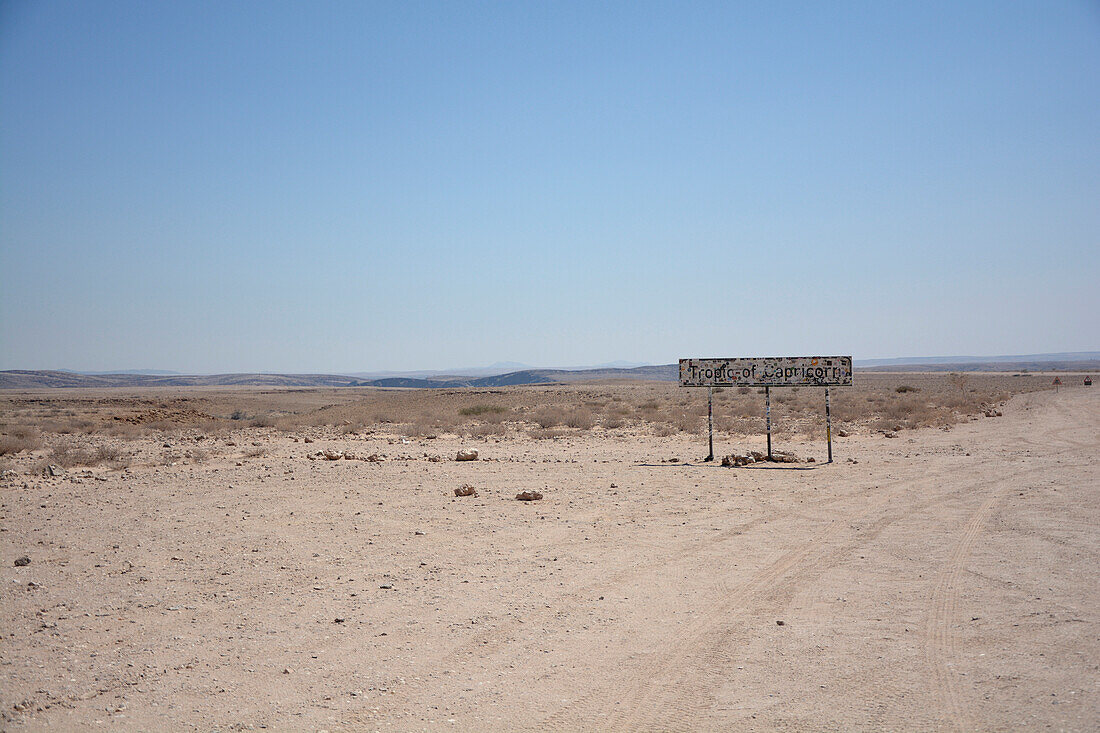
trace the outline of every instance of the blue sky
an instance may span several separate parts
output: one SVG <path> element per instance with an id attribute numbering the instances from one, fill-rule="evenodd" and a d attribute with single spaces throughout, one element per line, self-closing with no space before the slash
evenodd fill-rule
<path id="1" fill-rule="evenodd" d="M 504 3 L 36 2 L 0 0 L 0 368 L 318 372 L 445 368 L 511 360 L 546 366 L 626 360 L 665 363 L 681 357 L 836 353 L 868 358 L 910 355 L 1035 353 L 1100 349 L 1100 10 L 1095 2 Z"/>

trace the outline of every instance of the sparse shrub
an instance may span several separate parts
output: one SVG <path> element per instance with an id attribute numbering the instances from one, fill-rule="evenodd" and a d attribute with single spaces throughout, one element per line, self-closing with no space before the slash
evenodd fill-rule
<path id="1" fill-rule="evenodd" d="M 7 434 L 0 437 L 0 455 L 13 454 L 25 451 L 32 451 L 42 447 L 42 441 L 40 431 L 36 428 L 30 427 L 18 426 L 9 429 Z"/>
<path id="2" fill-rule="evenodd" d="M 488 414 L 501 414 L 507 410 L 503 407 L 498 405 L 479 404 L 460 409 L 459 414 L 463 416 L 482 416 Z"/>
<path id="3" fill-rule="evenodd" d="M 895 388 L 895 393 L 900 393 L 919 392 L 921 389 L 907 385 L 901 385 Z"/>
<path id="4" fill-rule="evenodd" d="M 591 429 L 595 423 L 595 419 L 593 415 L 589 410 L 579 409 L 570 412 L 565 418 L 564 423 L 569 427 L 585 430 Z"/>
<path id="5" fill-rule="evenodd" d="M 106 463 L 122 464 L 123 455 L 119 448 L 112 446 L 100 446 L 93 448 L 80 447 L 70 443 L 63 443 L 54 447 L 46 457 L 45 463 L 67 468 L 78 466 L 94 466 Z"/>
<path id="6" fill-rule="evenodd" d="M 622 427 L 625 423 L 624 419 L 621 416 L 612 414 L 605 418 L 603 424 L 605 428 L 612 429 Z"/>
<path id="7" fill-rule="evenodd" d="M 538 409 L 532 416 L 533 421 L 542 428 L 549 428 L 564 424 L 566 419 L 565 411 L 559 407 L 552 407 L 546 406 Z"/>

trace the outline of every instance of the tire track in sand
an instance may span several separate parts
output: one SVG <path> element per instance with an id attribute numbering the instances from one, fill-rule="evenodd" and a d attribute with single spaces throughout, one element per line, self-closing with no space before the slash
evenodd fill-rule
<path id="1" fill-rule="evenodd" d="M 966 730 L 970 728 L 961 702 L 956 680 L 958 675 L 954 667 L 958 601 L 960 578 L 974 542 L 980 536 L 983 524 L 1001 497 L 1001 492 L 997 491 L 983 502 L 966 523 L 949 559 L 941 570 L 931 596 L 931 608 L 925 627 L 925 656 L 932 673 L 930 677 L 933 695 L 941 701 L 950 725 L 957 730 Z"/>
<path id="2" fill-rule="evenodd" d="M 748 618 L 785 604 L 805 582 L 817 577 L 894 522 L 941 500 L 929 492 L 914 491 L 911 496 L 924 497 L 917 504 L 896 500 L 915 485 L 909 480 L 895 480 L 883 486 L 878 495 L 842 520 L 835 518 L 742 582 L 731 586 L 719 578 L 715 591 L 722 600 L 709 606 L 685 628 L 662 644 L 662 651 L 632 670 L 625 679 L 610 682 L 586 694 L 539 723 L 538 729 L 665 730 L 695 730 L 705 726 L 704 720 L 711 706 L 710 692 L 721 683 L 737 652 L 731 640 L 746 630 Z M 926 474 L 916 485 L 933 487 L 943 482 L 938 474 Z M 858 526 L 858 521 L 882 508 L 888 511 L 866 526 Z M 594 711 L 602 718 L 598 722 L 591 719 Z"/>

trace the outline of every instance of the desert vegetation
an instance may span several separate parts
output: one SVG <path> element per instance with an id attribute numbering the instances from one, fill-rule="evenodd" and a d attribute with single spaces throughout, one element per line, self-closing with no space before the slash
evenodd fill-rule
<path id="1" fill-rule="evenodd" d="M 562 385 L 545 385 L 484 389 L 411 390 L 366 388 L 252 389 L 182 388 L 168 391 L 51 390 L 0 393 L 0 457 L 29 456 L 59 466 L 124 466 L 131 455 L 140 460 L 143 452 L 126 448 L 132 442 L 145 441 L 148 460 L 201 463 L 214 451 L 231 448 L 249 431 L 290 435 L 331 434 L 352 436 L 385 435 L 426 440 L 446 435 L 485 440 L 556 439 L 593 433 L 626 440 L 633 436 L 703 435 L 706 430 L 706 390 L 681 388 L 676 383 L 609 381 Z M 946 426 L 980 416 L 1018 392 L 1050 388 L 1046 375 L 970 374 L 858 373 L 853 387 L 831 389 L 833 426 L 855 434 Z M 824 432 L 824 396 L 821 388 L 772 389 L 772 429 L 778 434 L 818 436 Z M 714 390 L 714 424 L 717 432 L 732 435 L 758 435 L 763 429 L 764 405 L 763 389 L 746 388 Z M 240 449 L 242 457 L 261 458 L 263 451 Z"/>

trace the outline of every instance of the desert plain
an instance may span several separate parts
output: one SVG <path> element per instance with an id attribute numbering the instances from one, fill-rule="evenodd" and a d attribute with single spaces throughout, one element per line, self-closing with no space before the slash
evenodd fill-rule
<path id="1" fill-rule="evenodd" d="M 776 450 L 792 451 L 801 461 L 730 467 L 707 461 L 706 392 L 664 383 L 590 383 L 477 390 L 286 389 L 8 390 L 0 393 L 0 728 L 7 730 L 926 730 L 1097 730 L 1100 723 L 1100 390 L 1064 374 L 1065 387 L 1050 390 L 1051 375 L 856 373 L 856 387 L 833 390 L 834 463 L 827 463 L 821 389 L 773 392 Z M 763 397 L 753 389 L 715 394 L 716 456 L 764 450 Z M 477 461 L 454 460 L 463 449 L 478 450 Z M 542 493 L 541 501 L 518 501 L 521 491 Z"/>

